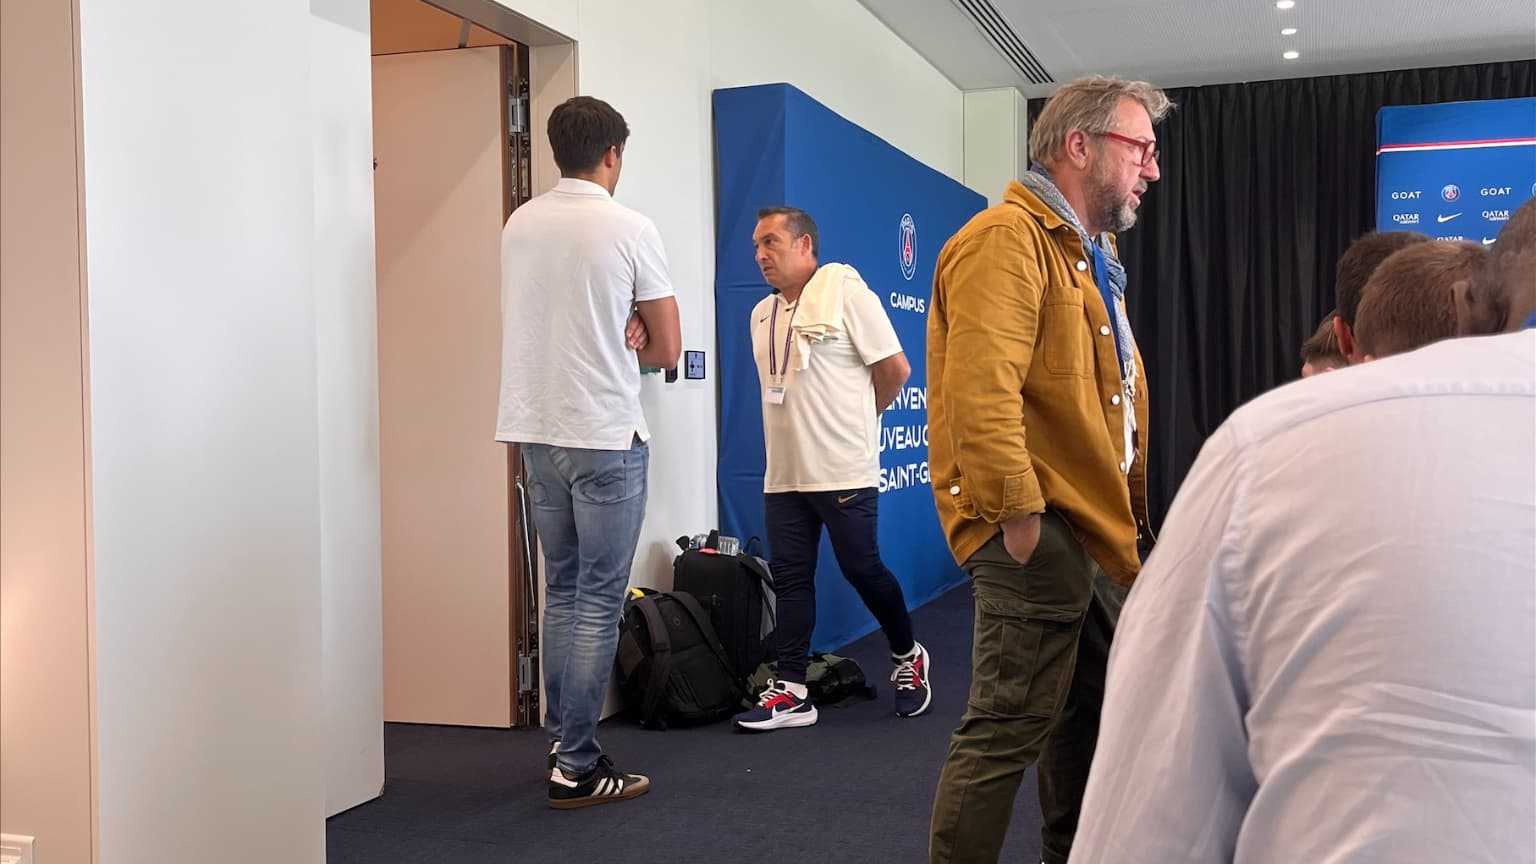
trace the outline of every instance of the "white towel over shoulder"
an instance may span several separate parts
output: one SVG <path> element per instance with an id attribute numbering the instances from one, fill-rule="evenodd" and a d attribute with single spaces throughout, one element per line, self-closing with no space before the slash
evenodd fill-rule
<path id="1" fill-rule="evenodd" d="M 795 334 L 795 346 L 794 369 L 805 369 L 810 355 L 808 346 L 841 333 L 844 328 L 844 288 L 849 282 L 863 287 L 863 280 L 853 267 L 839 263 L 828 263 L 819 268 L 802 291 L 792 327 Z"/>

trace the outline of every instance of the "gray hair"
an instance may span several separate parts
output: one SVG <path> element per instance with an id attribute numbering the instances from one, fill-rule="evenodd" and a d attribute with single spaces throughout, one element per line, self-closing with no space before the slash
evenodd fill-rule
<path id="1" fill-rule="evenodd" d="M 1175 105 L 1164 92 L 1145 82 L 1129 81 L 1113 77 L 1093 76 L 1075 80 L 1063 85 L 1046 103 L 1030 131 L 1029 156 L 1032 161 L 1046 163 L 1058 156 L 1071 132 L 1077 130 L 1090 134 L 1100 134 L 1114 131 L 1117 109 L 1122 99 L 1133 99 L 1145 108 L 1153 124 L 1161 121 Z"/>

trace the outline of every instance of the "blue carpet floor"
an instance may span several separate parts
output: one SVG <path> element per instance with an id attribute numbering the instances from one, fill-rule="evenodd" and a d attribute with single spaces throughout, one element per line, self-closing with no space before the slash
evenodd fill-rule
<path id="1" fill-rule="evenodd" d="M 887 648 L 879 632 L 837 652 L 857 659 L 880 693 L 877 701 L 823 711 L 817 726 L 758 735 L 737 734 L 728 723 L 688 730 L 645 731 L 616 718 L 600 726 L 599 740 L 621 769 L 650 775 L 653 791 L 634 801 L 564 812 L 547 808 L 544 766 L 548 747 L 540 730 L 498 730 L 388 724 L 385 733 L 387 779 L 383 797 L 332 818 L 328 825 L 328 864 L 564 864 L 592 862 L 651 864 L 776 861 L 900 864 L 926 861 L 927 831 L 933 792 L 951 732 L 963 711 L 969 678 L 972 602 L 966 585 L 914 612 L 915 633 L 931 653 L 934 703 L 926 715 L 904 720 L 893 715 Z M 1039 817 L 1033 770 L 1021 786 L 1004 862 L 1039 861 Z"/>

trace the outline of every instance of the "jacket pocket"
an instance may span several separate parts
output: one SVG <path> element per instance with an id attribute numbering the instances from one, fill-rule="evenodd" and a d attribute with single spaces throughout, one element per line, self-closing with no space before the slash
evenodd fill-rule
<path id="1" fill-rule="evenodd" d="M 1041 307 L 1041 323 L 1036 350 L 1047 370 L 1053 374 L 1086 377 L 1092 375 L 1093 363 L 1092 348 L 1083 305 L 1079 302 L 1051 302 Z"/>

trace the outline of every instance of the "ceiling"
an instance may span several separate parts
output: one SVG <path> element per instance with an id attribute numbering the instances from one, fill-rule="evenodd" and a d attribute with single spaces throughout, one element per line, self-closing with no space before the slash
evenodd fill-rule
<path id="1" fill-rule="evenodd" d="M 1536 1 L 1515 0 L 1295 0 L 1295 8 L 1280 11 L 1273 0 L 860 0 L 867 8 L 962 90 L 1015 86 L 1027 96 L 1047 96 L 1057 84 L 1087 74 L 1115 74 L 1169 87 L 1289 78 L 1536 58 Z M 1299 60 L 1284 60 L 1281 54 L 1289 48 L 1299 52 Z M 1296 35 L 1281 36 L 1284 27 L 1297 27 Z M 983 35 L 982 21 L 992 36 Z"/>

